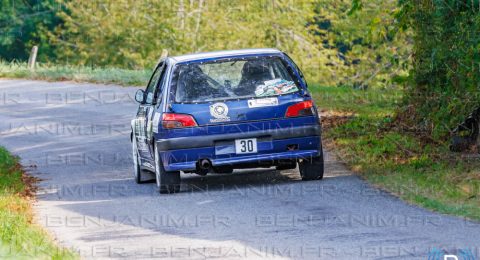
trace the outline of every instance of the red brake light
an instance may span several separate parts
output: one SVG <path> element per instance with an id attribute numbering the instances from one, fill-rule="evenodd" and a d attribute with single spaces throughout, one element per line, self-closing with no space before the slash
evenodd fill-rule
<path id="1" fill-rule="evenodd" d="M 162 116 L 162 124 L 163 128 L 167 129 L 176 128 L 193 127 L 198 125 L 193 117 L 193 116 L 186 114 L 164 113 L 163 113 Z"/>
<path id="2" fill-rule="evenodd" d="M 288 108 L 285 115 L 287 117 L 295 117 L 302 116 L 313 115 L 313 103 L 311 100 L 307 100 L 307 101 L 300 102 L 290 106 Z"/>

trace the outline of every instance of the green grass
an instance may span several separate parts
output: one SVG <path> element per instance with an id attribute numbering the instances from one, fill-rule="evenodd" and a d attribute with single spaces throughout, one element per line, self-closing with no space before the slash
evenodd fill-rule
<path id="1" fill-rule="evenodd" d="M 28 187 L 24 182 L 23 173 L 21 168 L 16 158 L 9 154 L 4 148 L 0 147 L 0 258 L 47 259 L 68 259 L 77 258 L 76 254 L 68 250 L 58 247 L 41 227 L 32 222 L 33 218 L 32 207 L 32 198 L 26 195 Z"/>
<path id="2" fill-rule="evenodd" d="M 151 70 L 133 70 L 113 68 L 107 68 L 78 66 L 60 65 L 37 64 L 36 69 L 32 71 L 28 69 L 26 63 L 9 62 L 0 61 L 0 78 L 18 78 L 35 79 L 53 81 L 58 81 L 69 80 L 81 82 L 88 82 L 108 84 L 111 83 L 126 86 L 145 86 L 147 83 L 151 74 Z"/>
<path id="3" fill-rule="evenodd" d="M 329 114 L 328 110 L 354 113 L 354 117 L 342 124 L 325 129 L 325 137 L 333 142 L 336 151 L 351 168 L 372 183 L 391 192 L 412 203 L 443 213 L 461 216 L 480 221 L 480 160 L 478 156 L 468 159 L 459 154 L 451 153 L 448 149 L 448 144 L 434 144 L 423 141 L 412 133 L 403 132 L 395 128 L 388 127 L 403 93 L 399 90 L 381 90 L 377 89 L 364 91 L 340 87 L 323 87 L 314 85 L 310 88 L 318 106 Z"/>

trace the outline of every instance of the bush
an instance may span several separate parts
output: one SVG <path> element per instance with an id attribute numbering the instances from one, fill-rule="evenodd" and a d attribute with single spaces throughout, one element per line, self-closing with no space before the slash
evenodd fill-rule
<path id="1" fill-rule="evenodd" d="M 414 47 L 413 68 L 411 74 L 411 83 L 406 89 L 403 108 L 401 112 L 403 119 L 408 118 L 417 129 L 424 131 L 435 140 L 441 140 L 449 136 L 451 130 L 461 123 L 470 112 L 480 105 L 480 35 L 477 30 L 480 26 L 480 6 L 478 0 L 461 0 L 447 1 L 425 0 L 407 0 L 401 2 L 404 14 L 408 17 L 409 25 L 414 31 Z"/>

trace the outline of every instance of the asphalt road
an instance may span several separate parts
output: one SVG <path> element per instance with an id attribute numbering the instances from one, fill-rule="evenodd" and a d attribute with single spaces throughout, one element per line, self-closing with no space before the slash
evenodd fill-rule
<path id="1" fill-rule="evenodd" d="M 466 249 L 479 259 L 480 253 L 480 225 L 458 218 L 434 213 L 405 203 L 395 197 L 372 187 L 349 172 L 327 154 L 326 178 L 322 181 L 300 182 L 297 170 L 282 172 L 266 169 L 238 171 L 231 175 L 214 175 L 203 177 L 192 175 L 182 175 L 184 185 L 181 193 L 172 195 L 159 195 L 153 183 L 138 185 L 133 182 L 129 128 L 137 106 L 133 99 L 135 88 L 65 82 L 56 83 L 20 80 L 0 80 L 0 144 L 21 157 L 26 170 L 42 179 L 36 207 L 37 220 L 63 245 L 79 251 L 83 258 L 153 258 L 202 259 L 206 258 L 257 259 L 287 258 L 300 259 L 355 259 L 362 258 L 427 259 L 436 249 L 459 255 Z"/>

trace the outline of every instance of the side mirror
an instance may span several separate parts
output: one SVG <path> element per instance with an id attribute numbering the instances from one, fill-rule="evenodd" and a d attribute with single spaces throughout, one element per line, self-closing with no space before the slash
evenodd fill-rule
<path id="1" fill-rule="evenodd" d="M 145 94 L 144 90 L 140 89 L 136 91 L 135 95 L 135 99 L 138 103 L 142 103 L 144 102 L 144 98 Z"/>

